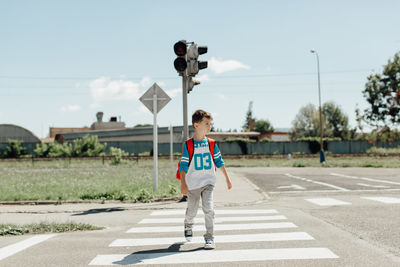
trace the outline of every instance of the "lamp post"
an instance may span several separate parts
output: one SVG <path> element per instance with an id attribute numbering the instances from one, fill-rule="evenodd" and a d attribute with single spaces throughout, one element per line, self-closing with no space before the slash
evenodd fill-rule
<path id="1" fill-rule="evenodd" d="M 323 147 L 323 125 L 322 116 L 321 99 L 320 80 L 320 73 L 319 60 L 319 56 L 316 50 L 312 49 L 310 52 L 315 54 L 317 59 L 318 80 L 318 86 L 319 104 L 319 111 L 320 129 L 320 163 L 324 163 L 325 161 L 325 157 Z"/>

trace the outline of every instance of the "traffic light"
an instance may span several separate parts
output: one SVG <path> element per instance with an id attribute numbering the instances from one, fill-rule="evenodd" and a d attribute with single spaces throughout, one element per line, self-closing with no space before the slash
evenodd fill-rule
<path id="1" fill-rule="evenodd" d="M 188 86 L 187 94 L 188 93 L 191 91 L 192 91 L 192 90 L 195 85 L 199 85 L 200 83 L 201 82 L 197 80 L 193 80 L 193 78 L 191 77 L 189 77 Z"/>
<path id="2" fill-rule="evenodd" d="M 198 59 L 199 55 L 207 53 L 208 49 L 207 46 L 199 46 L 193 42 L 188 49 L 187 54 L 187 68 L 188 68 L 187 72 L 188 76 L 190 76 L 194 77 L 199 71 L 199 70 L 204 69 L 208 67 L 208 62 L 206 61 L 198 61 Z"/>
<path id="3" fill-rule="evenodd" d="M 186 70 L 187 66 L 186 56 L 187 52 L 187 45 L 185 40 L 182 40 L 175 43 L 174 47 L 174 51 L 175 53 L 178 57 L 175 59 L 174 64 L 175 69 L 176 69 L 181 76 L 183 75 L 185 70 Z"/>

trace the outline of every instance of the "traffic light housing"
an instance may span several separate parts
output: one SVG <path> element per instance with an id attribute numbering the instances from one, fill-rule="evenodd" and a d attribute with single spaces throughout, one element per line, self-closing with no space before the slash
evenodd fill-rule
<path id="1" fill-rule="evenodd" d="M 187 50 L 187 45 L 185 40 L 182 40 L 175 43 L 174 47 L 174 51 L 177 56 L 178 56 L 174 61 L 174 66 L 180 75 L 183 75 L 184 73 L 187 68 L 187 62 L 186 58 Z"/>
<path id="2" fill-rule="evenodd" d="M 194 78 L 190 77 L 189 76 L 188 85 L 187 93 L 190 93 L 195 85 L 199 85 L 200 83 L 201 82 L 197 80 L 193 80 L 193 79 Z"/>
<path id="3" fill-rule="evenodd" d="M 199 70 L 204 69 L 208 67 L 208 62 L 206 61 L 198 61 L 198 59 L 199 55 L 207 53 L 209 47 L 205 46 L 199 46 L 193 42 L 187 50 L 187 72 L 188 76 L 190 76 L 194 77 L 199 71 Z"/>

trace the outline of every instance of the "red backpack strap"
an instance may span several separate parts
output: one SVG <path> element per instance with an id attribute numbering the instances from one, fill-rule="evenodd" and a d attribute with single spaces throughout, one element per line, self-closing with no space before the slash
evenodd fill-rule
<path id="1" fill-rule="evenodd" d="M 189 158 L 189 164 L 188 164 L 189 166 L 192 159 L 194 151 L 194 143 L 193 138 L 191 138 L 186 141 L 186 146 L 188 150 Z M 181 180 L 179 170 L 181 161 L 179 160 L 177 173 L 176 174 L 176 179 Z M 183 147 L 182 150 L 181 156 L 182 158 L 183 151 Z"/>
<path id="2" fill-rule="evenodd" d="M 210 138 L 206 138 L 208 139 L 209 148 L 212 158 L 214 159 L 215 142 L 215 140 Z"/>

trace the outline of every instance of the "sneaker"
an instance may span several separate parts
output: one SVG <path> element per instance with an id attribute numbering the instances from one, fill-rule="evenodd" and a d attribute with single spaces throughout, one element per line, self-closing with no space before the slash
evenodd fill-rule
<path id="1" fill-rule="evenodd" d="M 187 202 L 187 196 L 184 195 L 178 202 L 180 203 L 183 202 Z"/>
<path id="2" fill-rule="evenodd" d="M 184 233 L 184 235 L 187 241 L 189 242 L 191 241 L 193 236 L 192 230 L 193 229 L 185 228 Z"/>
<path id="3" fill-rule="evenodd" d="M 205 242 L 204 250 L 205 249 L 215 249 L 216 247 L 215 243 L 214 243 L 213 239 L 207 239 Z"/>

